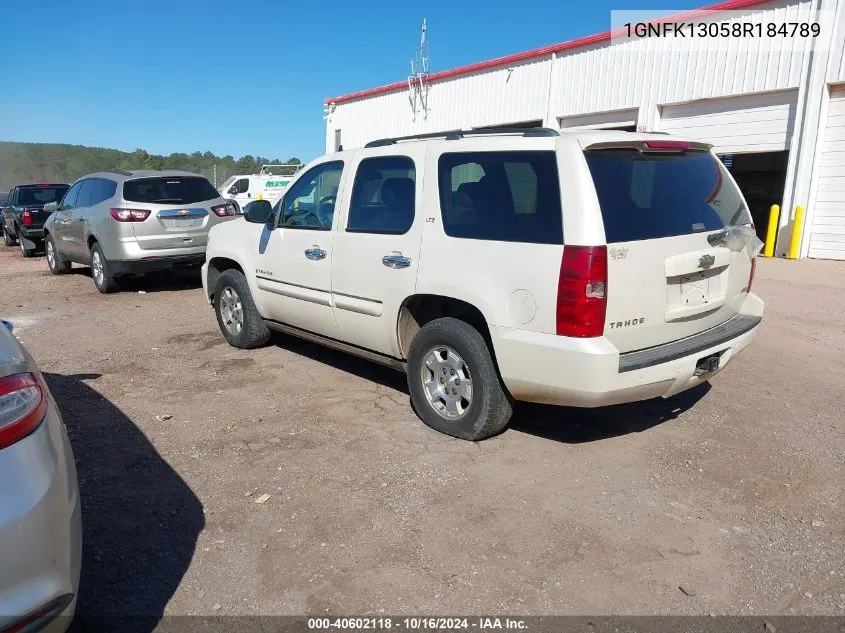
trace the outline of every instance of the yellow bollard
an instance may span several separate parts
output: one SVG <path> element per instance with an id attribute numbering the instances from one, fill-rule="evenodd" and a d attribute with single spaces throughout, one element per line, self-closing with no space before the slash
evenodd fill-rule
<path id="1" fill-rule="evenodd" d="M 775 245 L 777 234 L 780 206 L 776 204 L 771 206 L 767 229 L 764 251 L 764 257 L 772 257 L 774 254 Z"/>
<path id="2" fill-rule="evenodd" d="M 799 255 L 802 234 L 804 222 L 804 206 L 797 206 L 796 208 L 791 239 L 788 254 L 788 259 L 797 259 Z"/>

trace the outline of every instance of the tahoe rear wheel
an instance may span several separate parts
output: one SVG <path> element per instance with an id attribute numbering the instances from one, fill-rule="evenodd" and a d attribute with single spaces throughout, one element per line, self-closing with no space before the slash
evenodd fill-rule
<path id="1" fill-rule="evenodd" d="M 262 346 L 269 340 L 271 333 L 257 309 L 251 296 L 247 281 L 241 271 L 230 269 L 222 272 L 217 281 L 214 291 L 214 307 L 220 329 L 229 344 L 235 347 L 247 349 Z"/>
<path id="2" fill-rule="evenodd" d="M 91 265 L 92 277 L 96 287 L 101 293 L 106 294 L 114 292 L 118 289 L 118 283 L 111 271 L 110 265 L 108 261 L 105 257 L 99 244 L 95 242 L 91 248 Z"/>
<path id="3" fill-rule="evenodd" d="M 497 434 L 506 427 L 512 415 L 511 400 L 500 381 L 490 350 L 484 338 L 474 327 L 458 319 L 446 317 L 434 320 L 423 326 L 412 341 L 408 357 L 407 380 L 413 406 L 420 418 L 429 426 L 444 433 L 475 442 Z"/>
<path id="4" fill-rule="evenodd" d="M 52 236 L 48 235 L 45 242 L 45 253 L 50 271 L 54 274 L 60 274 L 69 271 L 71 267 L 71 263 L 63 258 L 58 252 L 55 247 Z"/>

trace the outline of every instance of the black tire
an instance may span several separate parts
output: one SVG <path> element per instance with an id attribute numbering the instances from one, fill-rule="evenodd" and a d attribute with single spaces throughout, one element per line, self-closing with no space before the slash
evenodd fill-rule
<path id="1" fill-rule="evenodd" d="M 264 345 L 269 341 L 271 333 L 257 309 L 254 302 L 247 282 L 243 274 L 239 270 L 230 269 L 225 271 L 219 276 L 214 291 L 214 307 L 219 327 L 228 343 L 234 347 L 245 349 L 256 348 Z M 228 326 L 221 311 L 221 304 L 227 301 L 225 297 L 232 301 L 232 292 L 240 305 L 241 326 L 238 331 L 234 325 Z"/>
<path id="2" fill-rule="evenodd" d="M 501 382 L 488 345 L 481 333 L 468 323 L 455 318 L 445 317 L 431 321 L 421 328 L 411 343 L 408 358 L 407 376 L 412 405 L 423 422 L 434 429 L 446 434 L 472 441 L 478 441 L 500 433 L 507 425 L 513 413 L 512 401 Z M 423 380 L 423 369 L 426 357 L 439 347 L 450 347 L 462 359 L 471 379 L 472 390 L 471 399 L 462 417 L 455 419 L 449 419 L 440 413 L 430 401 Z"/>
<path id="3" fill-rule="evenodd" d="M 19 238 L 19 242 L 21 253 L 24 258 L 29 258 L 34 257 L 37 251 L 37 246 L 34 248 L 30 248 L 26 247 L 24 239 Z"/>
<path id="4" fill-rule="evenodd" d="M 104 294 L 113 293 L 119 289 L 119 285 L 110 268 L 110 264 L 105 257 L 99 244 L 95 242 L 91 248 L 92 279 L 98 291 Z M 95 254 L 99 259 L 102 271 L 101 279 L 98 280 L 98 276 L 95 271 Z"/>
<path id="5" fill-rule="evenodd" d="M 51 235 L 48 234 L 45 240 L 45 254 L 47 257 L 48 269 L 55 275 L 63 274 L 71 270 L 71 262 L 62 257 L 56 248 L 55 243 Z M 50 255 L 51 249 L 53 256 L 51 261 Z"/>
<path id="6" fill-rule="evenodd" d="M 2 229 L 3 233 L 3 241 L 6 246 L 12 246 L 16 245 L 16 241 L 14 237 L 9 234 L 5 227 L 5 221 Z"/>

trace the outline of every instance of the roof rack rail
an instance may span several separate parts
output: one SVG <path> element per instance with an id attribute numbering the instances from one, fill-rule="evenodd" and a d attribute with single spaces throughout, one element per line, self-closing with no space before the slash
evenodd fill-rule
<path id="1" fill-rule="evenodd" d="M 133 172 L 128 171 L 120 169 L 115 168 L 113 169 L 107 169 L 102 171 L 105 173 L 113 173 L 125 176 L 130 176 L 134 175 Z"/>
<path id="2" fill-rule="evenodd" d="M 443 138 L 447 140 L 456 140 L 467 136 L 482 135 L 512 135 L 517 134 L 527 137 L 554 137 L 559 136 L 558 132 L 551 128 L 538 127 L 516 128 L 482 127 L 469 130 L 455 130 L 381 139 L 375 140 L 366 144 L 364 148 L 372 148 L 393 145 L 401 141 L 422 140 L 436 138 Z"/>

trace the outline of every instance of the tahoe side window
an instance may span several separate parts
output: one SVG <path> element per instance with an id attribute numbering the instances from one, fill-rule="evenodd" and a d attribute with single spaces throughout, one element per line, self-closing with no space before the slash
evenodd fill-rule
<path id="1" fill-rule="evenodd" d="M 413 160 L 404 156 L 393 156 L 366 159 L 361 161 L 355 177 L 346 232 L 402 234 L 407 232 L 413 223 L 415 212 L 415 166 Z"/>
<path id="2" fill-rule="evenodd" d="M 751 219 L 739 191 L 730 180 L 725 167 L 708 152 L 691 150 L 683 153 L 642 153 L 635 149 L 615 149 L 587 150 L 585 154 L 601 207 L 607 243 L 653 239 L 721 229 L 726 226 L 750 223 Z"/>
<path id="3" fill-rule="evenodd" d="M 343 165 L 343 161 L 335 161 L 315 167 L 301 177 L 287 192 L 282 200 L 279 227 L 304 228 L 318 230 L 331 230 L 334 211 Z"/>
<path id="4" fill-rule="evenodd" d="M 444 153 L 438 160 L 439 191 L 444 230 L 448 236 L 461 238 L 514 242 L 554 244 L 563 244 L 563 224 L 556 156 L 554 151 L 505 151 L 489 152 Z"/>

